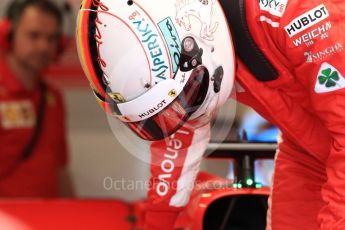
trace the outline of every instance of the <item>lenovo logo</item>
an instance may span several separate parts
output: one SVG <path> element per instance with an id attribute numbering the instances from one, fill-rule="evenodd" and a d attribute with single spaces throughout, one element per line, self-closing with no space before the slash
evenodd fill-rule
<path id="1" fill-rule="evenodd" d="M 175 185 L 171 184 L 172 173 L 173 174 L 175 169 L 175 165 L 178 161 L 180 153 L 180 151 L 187 147 L 183 145 L 183 141 L 177 138 L 176 134 L 188 136 L 191 133 L 186 130 L 179 129 L 175 134 L 174 134 L 169 137 L 168 142 L 165 153 L 162 153 L 162 160 L 160 164 L 160 168 L 162 172 L 158 177 L 158 183 L 156 186 L 156 193 L 160 196 L 166 196 L 170 190 L 171 189 L 175 189 L 171 187 Z"/>

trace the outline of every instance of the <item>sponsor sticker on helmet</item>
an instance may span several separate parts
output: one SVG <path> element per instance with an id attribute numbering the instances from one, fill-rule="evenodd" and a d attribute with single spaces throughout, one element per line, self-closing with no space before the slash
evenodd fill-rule
<path id="1" fill-rule="evenodd" d="M 168 48 L 172 62 L 172 66 L 173 72 L 175 75 L 178 70 L 180 60 L 181 48 L 181 41 L 177 31 L 170 17 L 167 17 L 167 18 L 158 23 L 158 25 L 162 33 L 168 47 Z"/>
<path id="2" fill-rule="evenodd" d="M 155 107 L 149 109 L 145 112 L 141 114 L 137 115 L 142 119 L 145 118 L 151 115 L 151 114 L 155 114 L 160 111 L 161 111 L 162 108 L 165 108 L 163 107 L 167 104 L 164 98 L 163 100 L 158 103 Z"/>
<path id="3" fill-rule="evenodd" d="M 130 21 L 134 27 L 134 31 L 139 38 L 144 48 L 150 63 L 152 76 L 154 78 L 155 84 L 170 77 L 169 60 L 165 52 L 166 51 L 163 40 L 156 26 L 151 20 L 148 15 L 147 15 L 138 7 L 129 17 Z"/>
<path id="4" fill-rule="evenodd" d="M 213 21 L 213 14 L 215 6 L 216 0 L 203 1 L 197 0 L 176 0 L 176 20 L 179 26 L 184 27 L 188 31 L 192 31 L 192 25 L 194 26 L 196 25 L 191 23 L 191 20 L 193 17 L 198 19 L 201 24 L 200 29 L 200 34 L 201 38 L 206 40 L 213 41 L 214 39 L 214 34 L 218 27 L 219 23 Z"/>
<path id="5" fill-rule="evenodd" d="M 176 97 L 177 95 L 176 89 L 175 91 L 174 89 L 172 90 L 167 94 L 172 97 Z"/>
<path id="6" fill-rule="evenodd" d="M 108 93 L 108 94 L 112 100 L 113 100 L 117 103 L 122 103 L 126 102 L 125 98 L 119 93 Z"/>

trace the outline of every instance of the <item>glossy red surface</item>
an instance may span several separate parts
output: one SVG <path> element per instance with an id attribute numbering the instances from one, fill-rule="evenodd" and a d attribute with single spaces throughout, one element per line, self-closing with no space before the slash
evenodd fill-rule
<path id="1" fill-rule="evenodd" d="M 196 230 L 203 230 L 203 221 L 205 213 L 208 207 L 215 201 L 221 198 L 226 197 L 240 195 L 269 195 L 270 189 L 266 187 L 259 189 L 252 188 L 248 188 L 236 189 L 232 187 L 232 181 L 227 179 L 221 178 L 205 172 L 201 172 L 198 176 L 197 180 L 198 182 L 193 192 L 189 203 L 186 208 L 181 214 L 177 222 L 176 227 L 180 228 L 184 228 Z"/>
<path id="2" fill-rule="evenodd" d="M 119 201 L 109 200 L 0 200 L 0 229 L 9 230 L 78 230 L 76 229 L 90 230 L 101 229 L 99 230 L 116 229 L 126 230 L 132 229 L 131 224 L 127 221 L 130 212 L 130 208 L 128 204 Z"/>

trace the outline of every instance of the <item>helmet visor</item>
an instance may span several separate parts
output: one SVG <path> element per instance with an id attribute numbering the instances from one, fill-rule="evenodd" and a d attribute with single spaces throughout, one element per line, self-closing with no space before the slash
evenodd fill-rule
<path id="1" fill-rule="evenodd" d="M 169 104 L 166 108 L 155 115 L 145 120 L 137 122 L 130 122 L 126 123 L 137 135 L 146 140 L 158 140 L 166 138 L 178 130 L 202 104 L 206 97 L 209 86 L 209 82 L 210 78 L 208 70 L 204 66 L 200 65 L 193 70 L 189 79 L 182 91 L 173 102 Z"/>

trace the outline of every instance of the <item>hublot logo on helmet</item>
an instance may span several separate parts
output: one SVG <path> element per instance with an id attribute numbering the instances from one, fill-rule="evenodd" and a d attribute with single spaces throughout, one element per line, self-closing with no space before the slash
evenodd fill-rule
<path id="1" fill-rule="evenodd" d="M 155 113 L 157 111 L 165 105 L 166 105 L 166 103 L 165 99 L 163 100 L 156 105 L 158 106 L 154 106 L 156 107 L 150 109 L 146 112 L 142 114 L 139 115 L 139 116 L 141 119 L 146 117 L 150 115 L 151 114 Z"/>
<path id="2" fill-rule="evenodd" d="M 289 36 L 290 37 L 291 37 L 320 22 L 329 17 L 329 14 L 324 4 L 322 4 L 311 10 L 300 16 L 292 21 L 289 25 L 285 26 L 285 29 Z"/>

